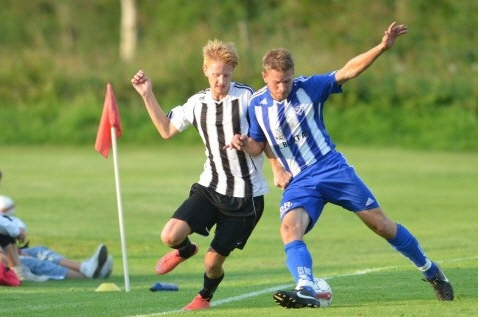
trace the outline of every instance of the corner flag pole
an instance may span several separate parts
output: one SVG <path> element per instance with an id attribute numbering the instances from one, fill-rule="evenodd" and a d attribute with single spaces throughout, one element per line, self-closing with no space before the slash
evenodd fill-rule
<path id="1" fill-rule="evenodd" d="M 122 249 L 123 263 L 125 286 L 126 292 L 130 291 L 129 282 L 128 265 L 126 247 L 125 242 L 124 223 L 122 208 L 119 174 L 117 150 L 117 138 L 121 136 L 122 132 L 120 116 L 111 83 L 107 83 L 107 87 L 103 110 L 96 139 L 94 149 L 107 159 L 111 148 L 113 148 L 113 154 L 116 188 L 120 232 Z"/>
<path id="2" fill-rule="evenodd" d="M 113 151 L 113 156 L 115 177 L 117 200 L 118 212 L 119 222 L 119 226 L 121 241 L 123 264 L 125 287 L 126 292 L 130 291 L 129 275 L 127 255 L 126 248 L 125 238 L 124 221 L 122 203 L 120 185 L 119 174 L 117 148 L 117 144 L 116 127 L 112 126 L 111 129 L 111 136 Z"/>

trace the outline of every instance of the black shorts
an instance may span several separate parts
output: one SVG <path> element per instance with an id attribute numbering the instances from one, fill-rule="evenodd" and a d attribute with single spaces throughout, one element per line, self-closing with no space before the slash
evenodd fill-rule
<path id="1" fill-rule="evenodd" d="M 222 195 L 199 184 L 196 183 L 192 185 L 189 196 L 175 212 L 173 218 L 179 219 L 187 222 L 193 232 L 206 236 L 208 236 L 212 227 L 216 224 L 215 235 L 210 245 L 218 253 L 223 256 L 227 256 L 236 248 L 243 249 L 249 237 L 262 215 L 264 208 L 264 196 L 244 198 L 239 198 Z"/>

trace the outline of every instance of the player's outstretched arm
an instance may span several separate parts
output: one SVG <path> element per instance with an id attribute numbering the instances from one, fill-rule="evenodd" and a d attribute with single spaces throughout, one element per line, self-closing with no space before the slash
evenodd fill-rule
<path id="1" fill-rule="evenodd" d="M 171 123 L 162 110 L 152 90 L 152 83 L 149 77 L 147 77 L 143 70 L 140 70 L 132 77 L 131 82 L 134 88 L 141 96 L 145 104 L 147 110 L 155 126 L 163 139 L 168 139 L 180 132 L 171 124 Z"/>
<path id="2" fill-rule="evenodd" d="M 384 33 L 381 42 L 377 45 L 369 50 L 351 59 L 340 69 L 336 72 L 335 77 L 340 86 L 349 80 L 355 78 L 365 70 L 385 51 L 392 47 L 399 36 L 407 33 L 407 26 L 393 22 Z"/>

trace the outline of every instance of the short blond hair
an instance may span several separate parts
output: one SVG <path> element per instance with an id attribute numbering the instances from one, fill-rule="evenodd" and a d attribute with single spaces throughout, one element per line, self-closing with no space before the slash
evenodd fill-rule
<path id="1" fill-rule="evenodd" d="M 263 57 L 262 62 L 263 68 L 265 71 L 272 70 L 276 70 L 280 72 L 285 72 L 291 69 L 294 69 L 294 62 L 292 54 L 287 50 L 283 48 L 277 48 L 268 51 Z"/>
<path id="2" fill-rule="evenodd" d="M 209 40 L 203 48 L 203 65 L 206 66 L 209 62 L 214 61 L 221 60 L 226 64 L 230 65 L 235 68 L 237 66 L 239 57 L 235 46 L 233 42 L 223 42 L 219 40 L 215 39 L 213 40 Z"/>

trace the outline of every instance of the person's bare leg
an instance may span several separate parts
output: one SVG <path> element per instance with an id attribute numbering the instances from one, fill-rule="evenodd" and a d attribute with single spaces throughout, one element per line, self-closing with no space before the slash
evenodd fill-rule
<path id="1" fill-rule="evenodd" d="M 209 278 L 214 279 L 219 278 L 224 273 L 223 268 L 223 264 L 225 260 L 227 257 L 219 254 L 214 250 L 210 247 L 205 256 L 205 270 L 206 274 Z"/>
<path id="2" fill-rule="evenodd" d="M 65 278 L 78 279 L 84 279 L 87 277 L 80 272 L 70 269 L 69 268 Z"/>
<path id="3" fill-rule="evenodd" d="M 80 269 L 81 263 L 70 259 L 64 258 L 59 262 L 59 266 L 60 265 L 69 269 L 73 271 L 80 272 Z"/>

